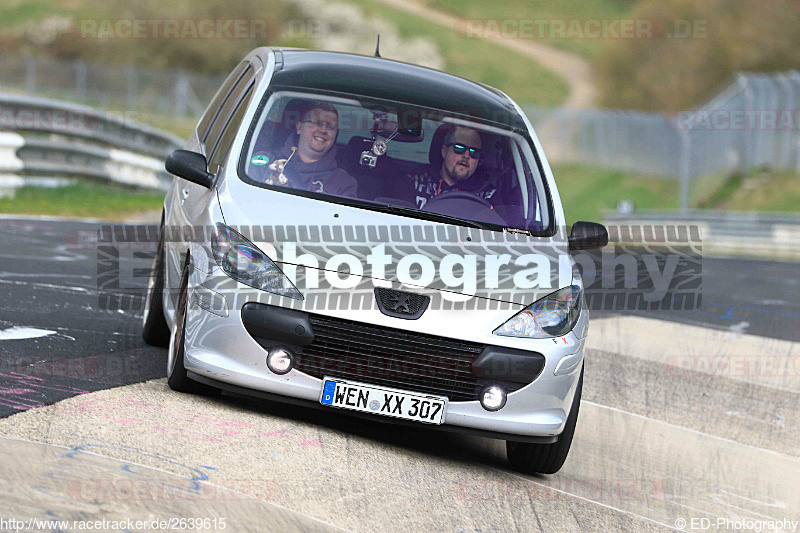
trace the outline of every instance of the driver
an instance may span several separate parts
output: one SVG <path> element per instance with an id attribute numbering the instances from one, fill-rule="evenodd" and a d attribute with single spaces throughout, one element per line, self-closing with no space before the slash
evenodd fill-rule
<path id="1" fill-rule="evenodd" d="M 497 191 L 496 185 L 484 179 L 481 172 L 476 173 L 481 155 L 481 136 L 476 130 L 463 126 L 455 126 L 446 133 L 441 150 L 443 161 L 441 167 L 437 168 L 432 164 L 422 167 L 419 171 L 410 173 L 406 177 L 413 187 L 413 201 L 420 210 L 431 199 L 448 191 L 461 191 L 473 194 L 490 202 Z"/>

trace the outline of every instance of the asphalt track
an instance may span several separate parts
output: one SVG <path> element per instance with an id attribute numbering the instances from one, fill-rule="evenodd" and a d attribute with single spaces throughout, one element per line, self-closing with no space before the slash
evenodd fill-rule
<path id="1" fill-rule="evenodd" d="M 83 239 L 99 226 L 93 223 L 0 219 L 0 417 L 0 434 L 7 457 L 0 468 L 0 518 L 80 519 L 227 518 L 230 531 L 295 529 L 507 531 L 659 531 L 668 529 L 750 531 L 746 523 L 717 527 L 717 520 L 800 520 L 800 343 L 797 263 L 703 258 L 703 307 L 687 312 L 594 313 L 586 359 L 584 398 L 573 448 L 564 469 L 555 476 L 524 476 L 509 470 L 501 441 L 403 428 L 327 412 L 227 396 L 211 399 L 174 393 L 164 383 L 166 350 L 146 346 L 139 336 L 141 310 L 115 310 L 103 296 L 116 290 L 140 301 L 144 279 L 136 270 L 149 268 L 148 250 L 119 251 L 120 281 L 117 288 L 107 283 L 96 245 Z M 764 360 L 789 362 L 789 366 L 763 366 Z"/>

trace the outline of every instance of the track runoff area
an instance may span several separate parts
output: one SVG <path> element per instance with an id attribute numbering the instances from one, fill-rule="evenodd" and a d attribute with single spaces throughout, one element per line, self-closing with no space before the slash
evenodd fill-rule
<path id="1" fill-rule="evenodd" d="M 211 398 L 173 393 L 164 382 L 166 350 L 146 346 L 140 336 L 141 310 L 99 305 L 102 297 L 117 289 L 101 286 L 96 243 L 80 241 L 103 224 L 92 222 L 6 218 L 0 226 L 0 290 L 4 304 L 0 310 L 0 417 L 0 437 L 8 454 L 0 466 L 0 524 L 4 530 L 102 529 L 159 530 L 179 527 L 209 530 L 352 530 L 444 528 L 459 531 L 662 531 L 796 531 L 800 518 L 800 377 L 798 332 L 787 326 L 799 318 L 796 264 L 738 259 L 702 258 L 702 306 L 682 311 L 593 311 L 585 360 L 584 395 L 573 447 L 564 468 L 554 476 L 525 476 L 508 468 L 502 441 L 385 424 L 322 411 L 226 395 Z M 145 279 L 131 273 L 149 268 L 153 250 L 119 251 L 142 298 Z"/>

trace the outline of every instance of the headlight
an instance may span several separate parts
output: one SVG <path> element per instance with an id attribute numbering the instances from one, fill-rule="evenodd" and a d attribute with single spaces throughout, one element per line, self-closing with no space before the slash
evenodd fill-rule
<path id="1" fill-rule="evenodd" d="M 571 285 L 544 297 L 517 314 L 493 332 L 496 335 L 542 339 L 561 336 L 572 330 L 578 320 L 581 305 L 582 291 L 579 286 Z"/>
<path id="2" fill-rule="evenodd" d="M 212 251 L 216 262 L 226 274 L 237 281 L 254 288 L 296 299 L 302 300 L 303 297 L 293 284 L 269 258 L 252 243 L 226 225 L 218 223 L 216 233 L 212 238 Z"/>

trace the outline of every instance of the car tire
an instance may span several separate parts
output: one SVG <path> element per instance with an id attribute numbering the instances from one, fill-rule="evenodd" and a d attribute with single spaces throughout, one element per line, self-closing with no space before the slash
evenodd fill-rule
<path id="1" fill-rule="evenodd" d="M 170 330 L 165 319 L 163 305 L 164 271 L 164 215 L 162 211 L 157 250 L 153 265 L 154 275 L 149 275 L 142 321 L 142 338 L 149 345 L 168 348 L 170 340 Z"/>
<path id="2" fill-rule="evenodd" d="M 547 444 L 541 444 L 507 441 L 506 446 L 509 462 L 516 469 L 527 474 L 553 474 L 559 471 L 565 462 L 571 446 L 578 416 L 582 390 L 583 374 L 582 368 L 570 411 L 563 431 L 555 443 Z"/>
<path id="3" fill-rule="evenodd" d="M 178 300 L 175 311 L 175 317 L 173 329 L 170 336 L 167 366 L 167 383 L 172 390 L 186 393 L 199 394 L 210 396 L 218 396 L 222 391 L 215 387 L 193 381 L 188 377 L 184 362 L 186 329 L 186 320 L 188 305 L 188 281 L 190 269 L 190 259 L 187 255 L 183 270 Z"/>

